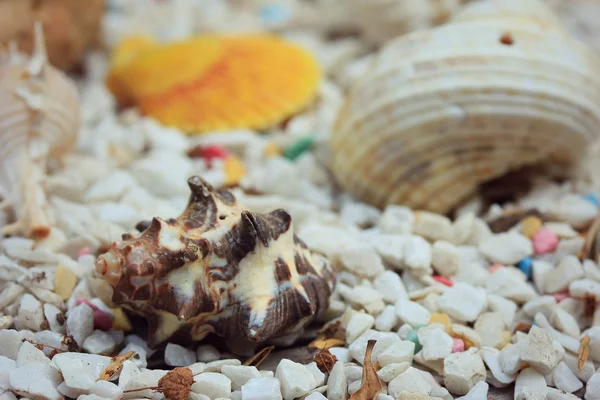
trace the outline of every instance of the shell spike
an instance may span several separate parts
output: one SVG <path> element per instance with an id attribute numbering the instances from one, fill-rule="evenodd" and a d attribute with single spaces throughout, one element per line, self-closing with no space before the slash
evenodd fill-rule
<path id="1" fill-rule="evenodd" d="M 214 189 L 212 185 L 205 180 L 199 176 L 193 176 L 188 179 L 188 185 L 191 190 L 191 196 L 192 200 L 195 199 L 205 198 L 209 197 L 214 193 Z"/>
<path id="2" fill-rule="evenodd" d="M 34 44 L 34 50 L 31 58 L 27 67 L 28 72 L 32 75 L 35 76 L 40 74 L 42 70 L 43 66 L 47 64 L 48 60 L 43 29 L 41 22 L 37 21 L 34 25 L 34 33 L 35 37 Z"/>

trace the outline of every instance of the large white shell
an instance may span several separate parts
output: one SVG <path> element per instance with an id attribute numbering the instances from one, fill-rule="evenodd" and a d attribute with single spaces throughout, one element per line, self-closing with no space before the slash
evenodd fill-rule
<path id="1" fill-rule="evenodd" d="M 79 110 L 77 90 L 73 82 L 60 71 L 48 63 L 44 47 L 41 26 L 36 24 L 36 49 L 30 59 L 14 49 L 3 55 L 0 61 L 0 194 L 3 206 L 10 206 L 15 214 L 15 222 L 1 229 L 3 234 L 18 233 L 27 236 L 39 237 L 48 234 L 52 221 L 48 208 L 44 186 L 46 174 L 46 165 L 49 158 L 63 155 L 75 146 L 79 125 Z"/>
<path id="2" fill-rule="evenodd" d="M 342 110 L 331 138 L 333 171 L 342 186 L 364 201 L 383 207 L 387 204 L 404 204 L 411 207 L 446 212 L 475 192 L 479 184 L 523 166 L 548 160 L 568 166 L 582 158 L 586 147 L 598 136 L 600 123 L 600 61 L 590 50 L 553 27 L 556 23 L 543 17 L 549 13 L 541 2 L 530 0 L 489 0 L 469 6 L 449 24 L 427 31 L 414 32 L 390 42 L 378 55 L 372 67 L 352 89 Z M 510 16 L 500 19 L 495 15 L 487 22 L 481 19 L 470 22 L 474 7 L 492 7 L 504 4 L 519 5 L 525 18 Z"/>

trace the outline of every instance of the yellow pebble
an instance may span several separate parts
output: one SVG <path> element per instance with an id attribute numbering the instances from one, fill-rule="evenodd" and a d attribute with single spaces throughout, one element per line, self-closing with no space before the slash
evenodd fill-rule
<path id="1" fill-rule="evenodd" d="M 512 336 L 510 332 L 508 331 L 504 331 L 503 334 L 503 342 L 498 345 L 497 346 L 498 349 L 501 350 L 512 342 Z"/>
<path id="2" fill-rule="evenodd" d="M 452 323 L 448 314 L 442 313 L 432 313 L 430 319 L 429 324 L 436 323 L 444 325 L 446 331 L 450 332 Z"/>
<path id="3" fill-rule="evenodd" d="M 224 161 L 225 181 L 225 185 L 228 186 L 233 185 L 237 185 L 242 178 L 246 175 L 246 169 L 242 161 L 238 158 L 234 156 L 230 156 Z"/>
<path id="4" fill-rule="evenodd" d="M 264 152 L 265 150 L 265 155 L 268 157 L 278 156 L 282 154 L 284 152 L 283 151 L 280 147 L 273 143 L 268 143 L 265 147 Z"/>
<path id="5" fill-rule="evenodd" d="M 67 267 L 60 264 L 56 269 L 54 282 L 55 286 L 55 293 L 60 296 L 63 300 L 67 300 L 71 295 L 74 289 L 77 284 L 78 280 L 77 276 Z"/>
<path id="6" fill-rule="evenodd" d="M 539 231 L 543 224 L 543 221 L 539 218 L 534 216 L 530 216 L 525 218 L 521 221 L 522 227 L 523 235 L 527 237 L 527 238 L 531 238 Z"/>
<path id="7" fill-rule="evenodd" d="M 110 310 L 114 313 L 113 329 L 118 330 L 124 331 L 128 332 L 132 330 L 133 328 L 129 319 L 121 307 L 118 308 L 114 308 Z"/>

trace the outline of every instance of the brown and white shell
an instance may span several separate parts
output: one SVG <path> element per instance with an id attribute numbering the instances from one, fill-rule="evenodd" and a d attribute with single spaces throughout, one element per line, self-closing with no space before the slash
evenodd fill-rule
<path id="1" fill-rule="evenodd" d="M 551 165 L 568 176 L 584 157 L 587 148 L 599 137 L 600 115 L 600 58 L 587 47 L 573 39 L 544 4 L 536 0 L 485 0 L 469 4 L 455 15 L 448 24 L 433 29 L 414 32 L 397 38 L 386 45 L 377 56 L 370 68 L 353 86 L 340 113 L 331 138 L 331 168 L 340 185 L 360 199 L 383 208 L 389 204 L 402 204 L 412 208 L 447 213 L 478 191 L 479 185 L 526 166 Z"/>
<path id="2" fill-rule="evenodd" d="M 123 241 L 115 242 L 109 251 L 99 256 L 96 265 L 97 273 L 114 288 L 112 301 L 133 311 L 147 320 L 149 331 L 148 344 L 154 346 L 174 336 L 178 340 L 202 340 L 210 331 L 224 338 L 258 342 L 297 331 L 328 307 L 329 298 L 335 284 L 335 273 L 327 258 L 313 252 L 294 234 L 291 217 L 286 211 L 279 209 L 263 214 L 251 212 L 238 203 L 232 193 L 226 190 L 217 190 L 197 175 L 187 180 L 192 193 L 187 208 L 179 217 L 166 220 L 155 218 L 139 236 L 123 235 Z"/>
<path id="3" fill-rule="evenodd" d="M 47 163 L 50 158 L 58 159 L 75 147 L 79 128 L 79 114 L 78 93 L 75 85 L 65 74 L 48 63 L 45 51 L 41 25 L 37 24 L 35 28 L 36 38 L 35 49 L 32 56 L 28 57 L 12 48 L 6 53 L 0 53 L 0 196 L 2 206 L 11 208 L 14 214 L 14 222 L 1 229 L 2 234 L 19 234 L 30 237 L 44 237 L 50 232 L 52 221 L 46 197 L 45 184 Z"/>

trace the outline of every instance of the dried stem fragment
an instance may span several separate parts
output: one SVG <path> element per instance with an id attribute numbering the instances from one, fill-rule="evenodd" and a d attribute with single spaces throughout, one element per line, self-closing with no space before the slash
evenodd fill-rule
<path id="1" fill-rule="evenodd" d="M 274 348 L 274 346 L 269 346 L 262 349 L 247 360 L 242 364 L 248 366 L 253 366 L 257 367 L 267 358 Z"/>
<path id="2" fill-rule="evenodd" d="M 376 370 L 371 361 L 372 353 L 374 347 L 376 343 L 376 340 L 368 340 L 363 366 L 362 385 L 350 398 L 350 400 L 372 400 L 382 391 L 382 385 Z"/>
<path id="3" fill-rule="evenodd" d="M 590 337 L 587 335 L 580 340 L 580 346 L 578 352 L 578 371 L 582 371 L 588 358 L 589 350 Z"/>
<path id="4" fill-rule="evenodd" d="M 109 380 L 115 376 L 116 374 L 120 372 L 123 367 L 124 362 L 132 359 L 136 354 L 133 350 L 128 352 L 121 355 L 118 355 L 112 358 L 109 364 L 101 373 L 97 381 L 104 380 Z"/>

